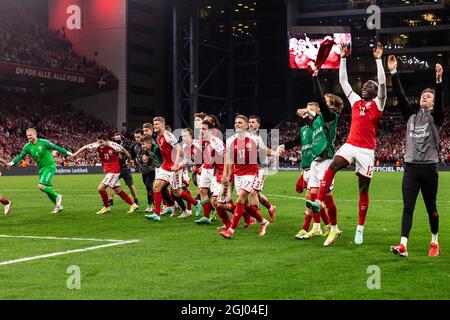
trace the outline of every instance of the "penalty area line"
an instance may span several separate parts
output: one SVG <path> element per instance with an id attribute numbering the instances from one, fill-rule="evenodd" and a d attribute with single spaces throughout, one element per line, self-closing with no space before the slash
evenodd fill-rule
<path id="1" fill-rule="evenodd" d="M 101 249 L 109 247 L 124 245 L 134 243 L 140 242 L 140 240 L 125 240 L 127 241 L 116 242 L 100 245 L 94 246 L 78 249 L 64 251 L 41 255 L 29 257 L 22 258 L 0 262 L 0 266 L 14 264 L 24 262 L 41 259 L 49 258 L 64 255 L 83 252 Z"/>

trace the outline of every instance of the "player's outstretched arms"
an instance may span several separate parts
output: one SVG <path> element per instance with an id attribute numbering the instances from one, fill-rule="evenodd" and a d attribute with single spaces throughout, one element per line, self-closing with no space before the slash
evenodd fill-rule
<path id="1" fill-rule="evenodd" d="M 400 78 L 397 72 L 397 58 L 393 55 L 389 55 L 387 62 L 388 69 L 390 72 L 392 79 L 393 92 L 398 101 L 401 112 L 406 122 L 415 112 L 415 111 L 410 104 L 408 99 L 405 93 L 401 83 Z"/>
<path id="2" fill-rule="evenodd" d="M 443 103 L 443 87 L 442 83 L 443 69 L 442 65 L 438 64 L 437 63 L 435 67 L 436 71 L 436 78 L 435 95 L 435 99 L 434 108 L 432 112 L 433 117 L 435 122 L 438 126 L 442 125 L 444 120 Z"/>
<path id="3" fill-rule="evenodd" d="M 349 83 L 348 80 L 346 64 L 346 57 L 348 49 L 346 44 L 341 44 L 340 49 L 340 54 L 341 58 L 339 72 L 339 81 L 344 93 L 352 106 L 356 101 L 361 100 L 360 96 L 355 93 Z"/>
<path id="4" fill-rule="evenodd" d="M 90 145 L 86 145 L 82 147 L 81 148 L 71 155 L 68 156 L 69 159 L 71 159 L 75 158 L 80 154 L 90 148 Z"/>
<path id="5" fill-rule="evenodd" d="M 383 47 L 381 43 L 379 41 L 376 46 L 373 50 L 373 54 L 377 65 L 378 90 L 376 101 L 376 102 L 378 106 L 381 111 L 384 110 L 385 105 L 386 101 L 387 92 L 386 83 L 386 78 L 382 60 L 383 51 Z"/>

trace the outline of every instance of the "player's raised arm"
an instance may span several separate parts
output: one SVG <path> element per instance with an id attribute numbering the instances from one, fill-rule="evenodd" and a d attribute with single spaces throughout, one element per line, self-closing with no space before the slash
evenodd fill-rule
<path id="1" fill-rule="evenodd" d="M 318 103 L 325 122 L 331 122 L 335 120 L 336 118 L 335 114 L 331 112 L 330 108 L 329 108 L 322 90 L 322 88 L 318 78 L 318 72 L 320 72 L 316 69 L 312 77 L 313 85 L 313 91 L 315 99 Z"/>
<path id="2" fill-rule="evenodd" d="M 59 146 L 47 140 L 43 139 L 42 140 L 47 148 L 50 149 L 55 150 L 63 154 L 67 155 L 71 155 L 72 153 L 66 149 Z"/>
<path id="3" fill-rule="evenodd" d="M 399 75 L 397 71 L 397 58 L 393 55 L 389 55 L 388 58 L 387 65 L 391 75 L 392 79 L 393 92 L 398 101 L 400 109 L 404 119 L 407 121 L 415 112 L 414 108 L 411 106 L 402 86 Z"/>
<path id="4" fill-rule="evenodd" d="M 377 68 L 378 88 L 378 92 L 377 97 L 375 100 L 378 106 L 379 110 L 383 110 L 385 106 L 387 93 L 386 84 L 386 78 L 382 60 L 383 51 L 383 47 L 381 43 L 379 41 L 373 51 L 373 54 L 376 62 Z"/>
<path id="5" fill-rule="evenodd" d="M 98 143 L 93 143 L 86 145 L 82 147 L 70 156 L 69 154 L 69 158 L 75 158 L 80 154 L 85 151 L 89 149 L 93 149 L 98 147 Z"/>
<path id="6" fill-rule="evenodd" d="M 443 89 L 442 80 L 443 72 L 443 68 L 440 64 L 436 64 L 435 69 L 436 67 L 436 80 L 435 93 L 434 108 L 432 112 L 433 118 L 437 125 L 441 126 L 444 120 L 443 105 Z"/>
<path id="7" fill-rule="evenodd" d="M 341 44 L 340 49 L 340 54 L 341 58 L 339 72 L 339 81 L 344 93 L 352 106 L 356 101 L 362 100 L 360 96 L 354 92 L 348 81 L 347 71 L 346 66 L 346 61 L 347 49 L 348 51 L 347 45 L 343 44 Z"/>

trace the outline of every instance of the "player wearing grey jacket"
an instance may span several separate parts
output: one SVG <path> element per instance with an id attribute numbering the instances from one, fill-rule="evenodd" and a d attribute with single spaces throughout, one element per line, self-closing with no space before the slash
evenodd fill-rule
<path id="1" fill-rule="evenodd" d="M 397 62 L 395 57 L 391 55 L 388 59 L 388 68 L 391 74 L 394 94 L 397 98 L 402 115 L 407 122 L 406 133 L 406 150 L 404 160 L 404 173 L 402 185 L 403 203 L 403 212 L 400 244 L 391 246 L 391 251 L 404 257 L 408 256 L 407 243 L 410 231 L 412 227 L 413 214 L 418 194 L 421 190 L 428 214 L 432 237 L 429 256 L 435 256 L 439 255 L 438 233 L 439 217 L 436 205 L 436 198 L 438 187 L 439 137 L 439 131 L 444 120 L 443 107 L 442 78 L 443 70 L 441 65 L 436 64 L 436 83 L 435 88 L 428 88 L 423 91 L 420 98 L 420 108 L 414 108 L 409 102 L 403 89 L 397 70 Z"/>

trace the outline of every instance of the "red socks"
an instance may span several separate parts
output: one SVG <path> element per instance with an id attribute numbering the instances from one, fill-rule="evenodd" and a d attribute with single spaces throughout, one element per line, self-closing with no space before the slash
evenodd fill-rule
<path id="1" fill-rule="evenodd" d="M 204 215 L 204 217 L 209 218 L 210 216 L 210 210 L 211 212 L 210 207 L 211 209 L 212 205 L 210 201 L 207 202 L 202 204 L 203 211 Z"/>
<path id="2" fill-rule="evenodd" d="M 358 224 L 362 226 L 364 226 L 367 213 L 368 209 L 369 201 L 369 194 L 367 193 L 360 193 L 359 196 L 359 220 Z"/>
<path id="3" fill-rule="evenodd" d="M 154 192 L 154 212 L 159 216 L 161 212 L 161 208 L 162 196 L 161 192 Z"/>
<path id="4" fill-rule="evenodd" d="M 244 205 L 240 203 L 237 203 L 235 208 L 231 224 L 231 227 L 233 230 L 236 229 L 242 216 L 244 212 Z"/>
<path id="5" fill-rule="evenodd" d="M 257 221 L 262 222 L 264 219 L 260 213 L 259 212 L 259 208 L 258 210 L 257 206 L 251 205 L 245 208 L 248 213 L 257 220 Z"/>
<path id="6" fill-rule="evenodd" d="M 198 203 L 198 200 L 194 199 L 190 193 L 186 192 L 182 192 L 181 194 L 181 198 L 186 201 L 195 205 L 199 204 Z"/>
<path id="7" fill-rule="evenodd" d="M 104 189 L 103 191 L 99 191 L 99 193 L 102 199 L 104 206 L 104 207 L 109 208 L 110 204 L 109 206 L 109 201 L 107 193 Z"/>
<path id="8" fill-rule="evenodd" d="M 270 209 L 272 205 L 269 200 L 268 200 L 263 203 L 262 201 L 261 203 L 265 208 Z"/>
<path id="9" fill-rule="evenodd" d="M 221 219 L 227 230 L 230 227 L 231 223 L 230 217 L 229 216 L 227 212 L 222 209 L 218 208 L 217 209 L 217 214 Z"/>
<path id="10" fill-rule="evenodd" d="M 8 205 L 10 203 L 8 199 L 6 197 L 2 197 L 2 200 L 0 202 L 4 205 Z"/>
<path id="11" fill-rule="evenodd" d="M 187 210 L 192 210 L 192 203 L 188 202 L 186 206 L 187 206 Z M 189 190 L 185 191 L 192 197 L 192 195 L 190 191 Z"/>
<path id="12" fill-rule="evenodd" d="M 131 199 L 126 192 L 122 190 L 118 195 L 123 199 L 121 200 L 123 200 L 130 205 L 133 205 L 134 202 Z"/>
<path id="13" fill-rule="evenodd" d="M 306 215 L 305 216 L 304 220 L 304 224 L 302 228 L 302 229 L 306 231 L 309 231 L 311 221 L 313 217 L 311 217 L 313 216 L 308 214 Z"/>
<path id="14" fill-rule="evenodd" d="M 320 185 L 319 192 L 317 198 L 320 201 L 324 201 L 331 185 L 335 175 L 337 171 L 334 170 L 330 168 L 328 168 L 325 173 L 321 183 Z"/>
<path id="15" fill-rule="evenodd" d="M 324 200 L 328 211 L 329 219 L 332 226 L 337 225 L 337 209 L 335 204 L 334 199 L 332 195 L 328 195 Z"/>

